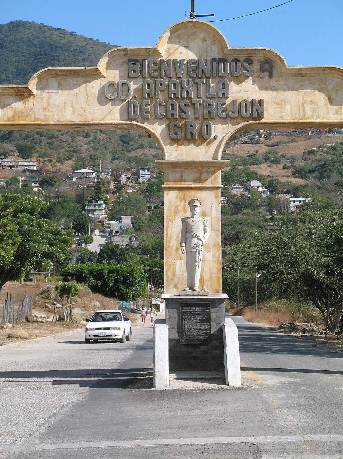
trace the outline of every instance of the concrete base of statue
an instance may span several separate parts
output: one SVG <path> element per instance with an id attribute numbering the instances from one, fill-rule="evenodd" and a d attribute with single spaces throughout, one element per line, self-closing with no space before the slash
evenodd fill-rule
<path id="1" fill-rule="evenodd" d="M 165 389 L 169 387 L 169 361 L 168 338 L 168 327 L 165 320 L 157 319 L 154 324 L 154 332 L 153 336 L 154 342 L 153 367 L 153 384 L 155 389 L 161 390 Z"/>
<path id="2" fill-rule="evenodd" d="M 193 295 L 189 292 L 181 292 L 177 295 L 163 295 L 166 305 L 166 323 L 168 327 L 169 334 L 168 338 L 169 346 L 169 363 L 170 371 L 224 371 L 224 354 L 223 327 L 225 320 L 225 300 L 228 296 L 224 294 L 205 294 L 202 291 L 199 296 L 195 291 Z"/>

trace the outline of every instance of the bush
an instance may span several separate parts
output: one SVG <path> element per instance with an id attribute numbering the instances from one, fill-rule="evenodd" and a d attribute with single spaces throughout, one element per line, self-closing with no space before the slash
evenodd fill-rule
<path id="1" fill-rule="evenodd" d="M 114 297 L 120 300 L 134 300 L 146 294 L 147 290 L 147 278 L 143 268 L 137 263 L 132 261 L 121 264 L 109 263 L 90 263 L 74 265 L 70 265 L 64 272 L 64 279 L 67 281 L 74 280 L 80 283 L 86 284 L 93 292 L 97 292 L 109 297 Z"/>
<path id="2" fill-rule="evenodd" d="M 273 164 L 279 164 L 281 163 L 281 159 L 279 153 L 275 150 L 268 150 L 263 156 L 264 161 Z"/>

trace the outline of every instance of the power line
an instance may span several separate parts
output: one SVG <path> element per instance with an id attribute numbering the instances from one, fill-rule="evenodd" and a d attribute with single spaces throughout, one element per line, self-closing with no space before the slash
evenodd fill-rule
<path id="1" fill-rule="evenodd" d="M 289 0 L 284 2 L 265 9 L 260 10 L 248 13 L 238 16 L 229 18 L 213 20 L 209 20 L 210 23 L 221 22 L 235 20 L 244 18 L 267 12 L 274 9 L 284 6 L 291 3 L 295 1 L 296 0 Z"/>

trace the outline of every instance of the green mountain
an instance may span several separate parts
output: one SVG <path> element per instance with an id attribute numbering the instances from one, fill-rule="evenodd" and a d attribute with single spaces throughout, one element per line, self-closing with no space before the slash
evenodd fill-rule
<path id="1" fill-rule="evenodd" d="M 151 164 L 152 160 L 159 152 L 155 142 L 144 133 L 130 132 L 117 131 L 99 131 L 81 132 L 77 131 L 51 132 L 40 131 L 34 132 L 10 131 L 0 131 L 0 157 L 19 153 L 23 157 L 35 157 L 39 159 L 44 172 L 52 170 L 63 175 L 71 171 L 74 167 L 91 166 L 98 166 L 101 159 L 103 165 L 122 170 L 128 167 L 146 166 Z M 31 22 L 23 21 L 15 21 L 0 26 L 0 84 L 25 84 L 35 72 L 50 66 L 95 66 L 103 55 L 110 49 L 115 46 L 69 32 L 65 30 Z"/>
<path id="2" fill-rule="evenodd" d="M 34 73 L 43 68 L 51 66 L 95 66 L 102 55 L 116 45 L 112 45 L 89 38 L 81 36 L 63 29 L 50 27 L 46 25 L 33 22 L 23 21 L 16 21 L 0 25 L 0 84 L 25 84 Z"/>

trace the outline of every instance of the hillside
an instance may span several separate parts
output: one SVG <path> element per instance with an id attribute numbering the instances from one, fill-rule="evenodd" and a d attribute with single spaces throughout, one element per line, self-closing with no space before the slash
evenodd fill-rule
<path id="1" fill-rule="evenodd" d="M 288 130 L 284 129 L 271 131 L 253 131 L 240 134 L 226 145 L 223 158 L 230 160 L 230 169 L 237 174 L 231 173 L 231 180 L 238 180 L 240 176 L 248 174 L 257 179 L 261 180 L 264 184 L 271 180 L 279 183 L 279 191 L 288 192 L 292 194 L 303 193 L 310 196 L 317 195 L 325 196 L 337 202 L 341 202 L 342 198 L 343 170 L 343 131 L 339 129 L 325 130 L 311 129 Z"/>
<path id="2" fill-rule="evenodd" d="M 128 133 L 117 131 L 105 132 L 74 132 L 70 131 L 58 132 L 12 132 L 0 131 L 0 157 L 16 155 L 20 154 L 23 158 L 38 158 L 43 173 L 55 173 L 63 175 L 71 172 L 74 167 L 98 166 L 101 159 L 104 167 L 111 167 L 115 169 L 124 169 L 131 166 L 146 166 L 150 164 L 152 158 L 159 154 L 159 150 L 151 139 L 143 133 Z M 17 21 L 0 25 L 0 84 L 25 84 L 36 71 L 49 66 L 95 66 L 106 51 L 117 45 L 112 45 L 78 35 L 75 33 L 41 24 L 25 21 Z M 0 176 L 5 177 L 9 176 L 2 170 Z"/>
<path id="3" fill-rule="evenodd" d="M 263 181 L 268 182 L 271 178 L 276 179 L 281 183 L 280 190 L 287 190 L 287 186 L 294 187 L 290 191 L 296 193 L 309 192 L 308 188 L 340 202 L 342 198 L 343 168 L 343 135 L 341 131 L 312 130 L 257 131 L 242 133 L 228 143 L 223 157 L 231 160 L 230 169 L 236 170 L 237 174 L 231 174 L 233 180 L 251 174 Z M 161 152 L 155 141 L 143 132 L 116 131 L 92 131 L 84 132 L 74 131 L 0 132 L 0 157 L 17 156 L 37 159 L 42 174 L 55 174 L 61 180 L 75 168 L 86 167 L 98 167 L 101 159 L 103 168 L 112 168 L 113 172 L 144 166 L 150 167 L 155 159 L 161 159 Z M 74 33 L 40 24 L 24 21 L 15 21 L 0 26 L 0 83 L 25 83 L 34 72 L 48 66 L 91 66 L 96 64 L 100 58 L 112 45 L 78 35 Z M 8 178 L 14 173 L 0 169 L 0 178 Z M 331 144 L 339 144 L 336 148 Z"/>
<path id="4" fill-rule="evenodd" d="M 25 21 L 16 21 L 0 25 L 0 84 L 24 84 L 28 81 L 32 74 L 43 68 L 51 66 L 95 66 L 102 55 L 111 48 L 115 46 L 92 39 L 81 36 L 63 29 L 55 28 L 42 24 Z"/>

